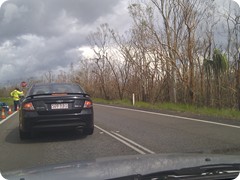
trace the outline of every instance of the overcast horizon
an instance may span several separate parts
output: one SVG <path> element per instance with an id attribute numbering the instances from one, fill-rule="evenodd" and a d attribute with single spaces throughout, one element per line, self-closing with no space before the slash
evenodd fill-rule
<path id="1" fill-rule="evenodd" d="M 128 12 L 128 0 L 93 0 L 89 1 L 77 0 L 44 0 L 40 1 L 26 0 L 8 0 L 3 3 L 0 9 L 0 86 L 5 84 L 9 81 L 24 81 L 28 78 L 44 75 L 47 71 L 57 71 L 70 69 L 71 63 L 77 65 L 82 56 L 84 48 L 88 46 L 86 38 L 90 33 L 96 31 L 97 27 L 104 23 L 108 23 L 111 27 L 122 33 L 129 29 L 131 22 Z M 218 0 L 219 2 L 224 1 Z"/>

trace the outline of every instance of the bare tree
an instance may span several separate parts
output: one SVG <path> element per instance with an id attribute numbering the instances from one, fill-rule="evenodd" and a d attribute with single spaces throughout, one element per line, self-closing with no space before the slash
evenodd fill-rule
<path id="1" fill-rule="evenodd" d="M 53 71 L 48 71 L 48 72 L 44 74 L 43 79 L 44 83 L 46 81 L 50 83 L 54 81 L 54 76 L 52 72 Z"/>
<path id="2" fill-rule="evenodd" d="M 219 20 L 215 15 L 215 11 L 213 1 L 203 0 L 161 0 L 137 1 L 129 5 L 129 12 L 133 22 L 131 27 L 128 32 L 123 35 L 119 35 L 115 30 L 109 28 L 108 24 L 102 24 L 95 33 L 91 33 L 88 40 L 94 53 L 94 58 L 82 60 L 82 67 L 74 73 L 74 80 L 78 82 L 84 82 L 90 90 L 97 96 L 103 97 L 107 99 L 116 98 L 122 99 L 126 97 L 130 98 L 131 93 L 135 93 L 138 100 L 153 102 L 177 102 L 190 103 L 198 105 L 219 106 L 232 106 L 236 100 L 235 100 L 238 78 L 238 73 L 234 79 L 234 72 L 238 72 L 236 63 L 231 65 L 232 61 L 225 57 L 223 59 L 229 60 L 230 64 L 225 69 L 219 67 L 219 62 L 223 62 L 221 58 L 215 58 L 220 54 L 224 54 L 224 47 L 220 47 L 215 41 L 216 33 L 216 27 Z M 229 26 L 229 35 L 235 39 L 234 41 L 227 41 L 232 44 L 229 44 L 227 53 L 230 58 L 236 57 L 236 50 L 239 45 L 237 20 L 228 16 Z M 228 98 L 228 91 L 231 91 L 231 98 Z M 219 49 L 220 53 L 216 53 L 215 49 Z"/>

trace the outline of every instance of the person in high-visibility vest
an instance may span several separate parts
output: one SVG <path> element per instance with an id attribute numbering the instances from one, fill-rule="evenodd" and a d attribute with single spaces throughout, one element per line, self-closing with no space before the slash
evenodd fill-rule
<path id="1" fill-rule="evenodd" d="M 10 94 L 13 99 L 14 103 L 14 111 L 17 111 L 17 107 L 21 106 L 20 105 L 20 97 L 23 96 L 24 96 L 24 95 L 23 91 L 21 91 L 17 88 L 14 89 L 16 90 L 13 90 Z"/>

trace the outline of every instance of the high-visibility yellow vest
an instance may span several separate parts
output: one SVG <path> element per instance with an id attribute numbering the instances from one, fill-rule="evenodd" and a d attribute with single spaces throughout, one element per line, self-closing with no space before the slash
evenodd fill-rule
<path id="1" fill-rule="evenodd" d="M 10 94 L 12 97 L 14 101 L 19 101 L 20 97 L 18 96 L 23 96 L 24 95 L 22 91 L 15 90 L 10 93 Z"/>

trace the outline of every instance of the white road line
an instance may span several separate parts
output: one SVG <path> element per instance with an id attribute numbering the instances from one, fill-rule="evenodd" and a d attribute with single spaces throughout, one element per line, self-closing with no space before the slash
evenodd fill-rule
<path id="1" fill-rule="evenodd" d="M 123 110 L 132 111 L 143 113 L 156 115 L 160 116 L 164 116 L 169 117 L 181 119 L 185 120 L 194 121 L 198 122 L 211 124 L 223 126 L 234 128 L 240 129 L 240 126 L 233 125 L 221 123 L 214 122 L 203 120 L 191 118 L 184 117 L 173 115 L 165 114 L 161 113 L 157 113 L 148 111 L 144 111 L 140 110 L 132 109 L 119 107 L 106 105 L 98 104 L 94 103 L 95 105 L 100 106 L 111 108 L 119 109 Z"/>
<path id="2" fill-rule="evenodd" d="M 0 126 L 2 124 L 10 118 L 15 114 L 17 113 L 17 111 L 8 116 L 3 120 L 0 121 Z"/>
<path id="3" fill-rule="evenodd" d="M 95 127 L 107 134 L 117 140 L 121 142 L 132 149 L 141 154 L 147 154 L 145 152 L 133 146 L 127 142 L 121 139 L 107 131 L 103 129 L 96 125 L 94 125 Z"/>
<path id="4" fill-rule="evenodd" d="M 110 132 L 117 136 L 132 144 L 138 147 L 147 152 L 151 154 L 155 154 L 156 153 L 148 149 L 133 141 L 123 136 L 118 133 L 112 131 Z"/>

